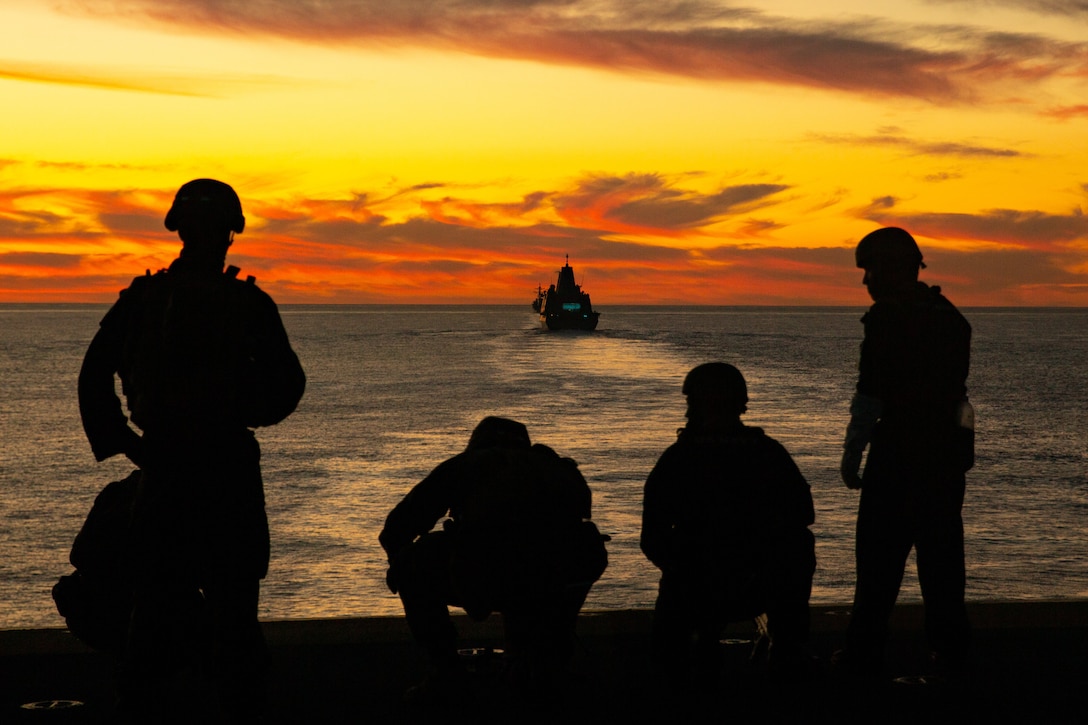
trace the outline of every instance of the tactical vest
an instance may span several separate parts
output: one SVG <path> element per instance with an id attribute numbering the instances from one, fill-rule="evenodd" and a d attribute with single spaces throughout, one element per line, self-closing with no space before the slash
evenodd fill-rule
<path id="1" fill-rule="evenodd" d="M 127 314 L 119 375 L 133 420 L 146 434 L 198 439 L 245 427 L 245 406 L 251 395 L 246 374 L 253 357 L 255 341 L 248 337 L 252 326 L 247 322 L 259 314 L 253 277 L 244 282 L 235 278 L 238 268 L 231 267 L 223 274 L 202 274 L 164 270 L 135 280 L 125 295 Z"/>

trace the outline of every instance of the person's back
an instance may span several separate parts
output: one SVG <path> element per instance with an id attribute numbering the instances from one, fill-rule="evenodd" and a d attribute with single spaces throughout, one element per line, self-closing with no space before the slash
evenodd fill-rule
<path id="1" fill-rule="evenodd" d="M 251 281 L 240 281 L 229 272 L 193 268 L 180 258 L 170 268 L 135 280 L 103 322 L 103 327 L 122 336 L 119 373 L 133 422 L 152 438 L 198 444 L 213 441 L 222 434 L 277 423 L 292 411 L 300 396 L 301 381 L 284 336 L 274 302 Z"/>
<path id="2" fill-rule="evenodd" d="M 525 449 L 492 448 L 464 453 L 463 465 L 468 484 L 465 488 L 463 500 L 451 504 L 451 515 L 460 531 L 484 530 L 520 538 L 525 531 L 543 531 L 554 532 L 573 527 L 590 516 L 590 492 L 573 461 L 561 458 L 548 447 L 537 444 Z"/>
<path id="3" fill-rule="evenodd" d="M 465 453 L 463 463 L 468 484 L 464 490 L 464 499 L 451 506 L 454 559 L 454 585 L 463 593 L 466 604 L 475 603 L 485 610 L 501 611 L 514 602 L 524 602 L 554 595 L 579 581 L 594 581 L 601 571 L 593 571 L 597 558 L 603 571 L 603 551 L 598 538 L 594 547 L 587 547 L 583 534 L 583 523 L 590 518 L 590 491 L 573 461 L 561 458 L 547 446 L 537 444 L 527 449 L 493 448 Z"/>
<path id="4" fill-rule="evenodd" d="M 747 386 L 739 370 L 725 363 L 706 363 L 688 372 L 682 391 L 688 398 L 688 425 L 679 432 L 679 439 L 664 452 L 648 477 L 644 490 L 641 551 L 662 571 L 654 617 L 653 644 L 655 663 L 671 678 L 714 673 L 719 661 L 717 650 L 720 631 L 727 622 L 766 613 L 774 645 L 772 665 L 777 673 L 805 674 L 813 665 L 805 649 L 809 626 L 808 601 L 815 564 L 814 541 L 809 525 L 814 521 L 814 510 L 809 486 L 785 449 L 758 428 L 744 426 L 739 418 L 747 409 Z"/>
<path id="5" fill-rule="evenodd" d="M 646 484 L 646 507 L 652 515 L 643 529 L 643 548 L 649 558 L 660 566 L 689 567 L 698 570 L 743 576 L 743 572 L 762 566 L 772 544 L 791 529 L 797 531 L 811 524 L 814 516 L 809 488 L 783 447 L 758 428 L 740 425 L 729 430 L 711 434 L 684 432 L 662 456 Z M 658 514 L 668 522 L 667 529 L 657 529 L 653 521 Z"/>

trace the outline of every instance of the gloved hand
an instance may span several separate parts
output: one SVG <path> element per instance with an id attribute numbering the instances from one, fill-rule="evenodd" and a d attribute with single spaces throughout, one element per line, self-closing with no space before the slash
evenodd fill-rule
<path id="1" fill-rule="evenodd" d="M 398 594 L 398 589 L 397 578 L 394 567 L 390 564 L 386 574 L 386 585 L 393 594 Z"/>
<path id="2" fill-rule="evenodd" d="M 863 452 L 872 439 L 873 433 L 882 412 L 882 402 L 875 397 L 856 393 L 851 400 L 850 412 L 851 416 L 844 442 L 844 451 L 840 467 L 840 474 L 845 484 L 850 490 L 862 489 L 862 479 L 859 474 Z"/>
<path id="3" fill-rule="evenodd" d="M 847 487 L 852 490 L 857 490 L 862 488 L 862 480 L 859 474 L 862 456 L 862 450 L 857 450 L 845 449 L 843 455 L 840 467 L 840 473 L 843 481 Z"/>

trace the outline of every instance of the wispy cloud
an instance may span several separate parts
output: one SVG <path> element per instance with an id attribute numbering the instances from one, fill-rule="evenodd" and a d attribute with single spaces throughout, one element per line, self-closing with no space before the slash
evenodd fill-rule
<path id="1" fill-rule="evenodd" d="M 295 81 L 279 77 L 222 73 L 200 75 L 155 73 L 126 68 L 17 61 L 0 59 L 0 80 L 20 81 L 82 87 L 104 90 L 134 92 L 190 97 L 224 97 L 242 92 L 252 92 L 258 89 L 284 85 Z"/>
<path id="2" fill-rule="evenodd" d="M 972 158 L 1019 158 L 1029 155 L 1014 149 L 996 147 L 973 143 L 953 141 L 923 141 L 906 136 L 894 129 L 888 129 L 868 136 L 847 134 L 836 135 L 826 134 L 812 134 L 809 139 L 822 143 L 847 145 L 898 148 L 910 155 L 951 156 Z"/>
<path id="3" fill-rule="evenodd" d="M 869 17 L 801 22 L 741 6 L 709 0 L 526 0 L 500 3 L 489 0 L 400 0 L 326 0 L 320 3 L 291 0 L 227 3 L 216 0 L 83 0 L 63 7 L 113 20 L 155 22 L 200 33 L 259 33 L 313 43 L 366 47 L 421 46 L 488 56 L 609 69 L 619 72 L 655 73 L 719 81 L 774 83 L 880 96 L 908 96 L 941 103 L 986 101 L 991 86 L 1002 86 L 1000 97 L 1007 98 L 1010 83 L 1027 91 L 1030 83 L 1088 69 L 1088 45 L 1027 34 L 994 33 L 981 28 L 897 24 Z M 1075 2 L 1036 3 L 1075 11 Z"/>
<path id="4" fill-rule="evenodd" d="M 1041 115 L 1063 121 L 1078 118 L 1088 118 L 1088 104 L 1076 104 L 1074 105 L 1054 107 L 1041 112 Z"/>
<path id="5" fill-rule="evenodd" d="M 982 8 L 991 7 L 1009 7 L 1041 14 L 1075 17 L 1082 16 L 1088 16 L 1088 0 L 927 0 L 930 4 L 941 5 L 964 5 Z"/>

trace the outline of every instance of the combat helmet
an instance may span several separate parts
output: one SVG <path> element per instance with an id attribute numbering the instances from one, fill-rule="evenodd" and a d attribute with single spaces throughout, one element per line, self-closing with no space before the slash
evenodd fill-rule
<path id="1" fill-rule="evenodd" d="M 203 223 L 218 222 L 234 233 L 240 233 L 244 230 L 245 222 L 239 197 L 230 185 L 213 179 L 202 178 L 189 181 L 179 189 L 164 221 L 166 229 L 170 231 L 177 231 L 191 222 Z"/>
<path id="2" fill-rule="evenodd" d="M 740 412 L 744 412 L 748 399 L 746 382 L 741 372 L 735 366 L 722 362 L 709 362 L 697 366 L 688 373 L 683 382 L 682 391 L 689 399 L 722 401 L 735 406 Z"/>
<path id="3" fill-rule="evenodd" d="M 885 227 L 867 234 L 858 244 L 855 251 L 856 267 L 866 269 L 877 261 L 890 262 L 896 265 L 916 265 L 924 269 L 923 256 L 914 238 L 906 230 L 896 227 Z"/>

